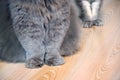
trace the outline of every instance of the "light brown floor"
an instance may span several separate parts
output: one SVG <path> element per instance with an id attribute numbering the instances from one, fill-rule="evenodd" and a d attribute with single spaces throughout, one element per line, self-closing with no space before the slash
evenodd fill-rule
<path id="1" fill-rule="evenodd" d="M 41 68 L 37 69 L 28 69 L 24 67 L 24 64 L 18 64 L 6 63 L 0 62 L 0 80 L 120 80 L 120 1 L 118 0 L 114 0 L 108 4 L 107 7 L 104 8 L 104 15 L 105 25 L 102 27 L 94 27 L 90 29 L 83 29 L 82 27 L 82 41 L 80 42 L 81 46 L 80 51 L 78 51 L 75 55 L 68 57 L 65 58 L 66 63 L 65 64 L 61 66 L 51 67 L 45 66 Z"/>

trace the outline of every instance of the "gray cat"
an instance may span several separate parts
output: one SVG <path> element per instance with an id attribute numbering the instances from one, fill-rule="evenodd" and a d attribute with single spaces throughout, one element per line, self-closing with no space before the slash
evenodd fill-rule
<path id="1" fill-rule="evenodd" d="M 34 68 L 43 66 L 44 64 L 56 66 L 56 65 L 60 65 L 64 63 L 64 60 L 62 56 L 67 56 L 72 54 L 78 49 L 77 42 L 78 41 L 77 29 L 75 29 L 75 25 L 71 26 L 70 25 L 71 18 L 70 17 L 70 8 L 69 0 L 22 0 L 9 0 L 8 2 L 4 0 L 1 0 L 0 6 L 2 10 L 1 9 L 0 21 L 2 21 L 2 23 L 0 23 L 0 49 L 0 59 L 5 61 L 14 62 L 26 62 L 26 67 L 30 68 Z M 3 23 L 5 23 L 5 24 L 1 24 Z M 10 15 L 9 13 L 10 11 Z"/>
<path id="2" fill-rule="evenodd" d="M 11 14 L 5 14 L 2 16 L 8 16 L 5 20 L 4 22 L 8 22 L 9 25 L 5 25 L 6 27 L 1 26 L 0 28 L 2 33 L 0 37 L 0 59 L 15 62 L 21 61 L 26 62 L 26 67 L 30 68 L 34 68 L 43 66 L 44 64 L 56 66 L 64 63 L 64 60 L 62 56 L 66 56 L 70 55 L 75 52 L 78 48 L 78 44 L 77 46 L 78 40 L 77 29 L 75 29 L 75 26 L 70 26 L 71 16 L 70 11 L 71 13 L 71 8 L 70 1 L 68 0 L 20 0 L 12 0 L 4 1 L 6 0 L 1 0 L 1 3 L 5 3 L 8 2 L 8 4 L 4 4 L 8 7 L 4 8 L 7 13 L 11 12 L 9 13 Z M 85 24 L 84 27 L 90 27 L 94 25 L 101 25 L 99 20 L 96 18 L 94 21 L 89 19 L 89 14 L 88 16 L 86 12 L 85 14 L 86 9 L 83 5 L 85 4 L 80 2 L 83 2 L 87 0 L 80 0 L 79 5 L 79 6 L 82 11 L 81 17 L 82 16 L 84 17 L 80 18 L 83 20 Z M 98 1 L 102 2 L 99 0 L 98 0 Z M 4 6 L 2 5 L 0 5 L 0 6 Z"/>
<path id="3" fill-rule="evenodd" d="M 29 0 L 9 0 L 9 8 L 11 13 L 11 17 L 13 21 L 13 26 L 15 33 L 23 48 L 25 49 L 26 53 L 26 66 L 30 68 L 34 68 L 39 66 L 39 67 L 43 66 L 44 63 L 50 65 L 57 66 L 55 65 L 60 65 L 64 63 L 64 59 L 63 58 L 60 54 L 60 47 L 64 39 L 66 32 L 67 32 L 70 25 L 70 5 L 68 0 Z"/>
<path id="4" fill-rule="evenodd" d="M 101 20 L 102 18 L 101 9 L 102 3 L 103 5 L 103 0 L 76 0 L 81 12 L 80 17 L 82 19 L 83 23 L 83 27 L 88 28 L 88 27 L 97 26 L 102 26 L 103 25 L 103 21 Z"/>

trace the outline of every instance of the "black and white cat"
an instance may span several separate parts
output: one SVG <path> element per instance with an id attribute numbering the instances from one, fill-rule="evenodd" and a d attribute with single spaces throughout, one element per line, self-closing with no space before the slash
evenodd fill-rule
<path id="1" fill-rule="evenodd" d="M 17 56 L 18 58 L 18 62 L 19 60 L 27 62 L 26 63 L 26 67 L 30 68 L 34 68 L 43 66 L 44 64 L 56 66 L 56 65 L 60 65 L 64 63 L 64 60 L 62 56 L 71 54 L 78 48 L 72 46 L 77 44 L 77 38 L 75 38 L 75 34 L 78 33 L 73 30 L 74 26 L 70 28 L 70 18 L 71 20 L 70 11 L 71 7 L 70 4 L 70 0 L 8 0 L 8 9 L 5 9 L 9 11 L 11 15 L 7 17 L 11 18 L 11 20 L 12 26 L 7 27 L 6 34 L 4 36 L 0 36 L 0 42 L 1 40 L 0 47 L 1 51 L 0 58 L 2 59 L 6 59 L 11 62 L 14 56 L 14 61 L 17 61 Z M 100 19 L 98 19 L 99 11 L 100 7 L 102 3 L 102 0 L 82 0 L 78 1 L 81 12 L 81 19 L 82 19 L 84 23 L 84 27 L 90 27 L 94 25 L 102 25 Z M 4 35 L 5 32 L 2 32 L 2 28 L 4 30 L 4 26 L 1 26 L 1 31 Z M 7 1 L 1 0 L 1 2 L 5 3 Z M 7 58 L 4 57 L 6 56 Z"/>
<path id="2" fill-rule="evenodd" d="M 103 25 L 103 21 L 101 19 L 102 16 L 101 11 L 101 7 L 103 3 L 103 0 L 76 0 L 81 12 L 80 17 L 82 19 L 83 23 L 83 27 L 88 28 L 88 27 L 97 26 L 102 26 Z"/>

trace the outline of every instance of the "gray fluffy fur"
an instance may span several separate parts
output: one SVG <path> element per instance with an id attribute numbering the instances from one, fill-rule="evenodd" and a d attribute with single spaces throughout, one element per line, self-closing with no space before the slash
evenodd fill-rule
<path id="1" fill-rule="evenodd" d="M 30 68 L 34 68 L 43 66 L 44 64 L 56 66 L 56 65 L 60 65 L 64 63 L 64 60 L 62 56 L 65 56 L 73 54 L 78 48 L 78 44 L 77 46 L 78 41 L 78 37 L 77 33 L 78 33 L 74 26 L 70 26 L 70 7 L 69 0 L 21 0 L 10 0 L 8 1 L 4 0 L 0 0 L 0 6 L 2 9 L 0 12 L 0 59 L 5 61 L 14 62 L 26 62 L 26 67 Z"/>
<path id="2" fill-rule="evenodd" d="M 70 0 L 0 0 L 0 8 L 1 6 L 0 15 L 0 59 L 5 61 L 14 62 L 26 62 L 26 67 L 30 68 L 34 68 L 43 66 L 44 64 L 56 66 L 64 63 L 64 60 L 62 56 L 67 56 L 72 54 L 77 50 L 79 46 L 77 45 L 78 41 L 78 31 L 74 25 L 70 26 L 71 16 L 71 9 Z M 80 17 L 85 25 L 82 26 L 87 27 L 92 27 L 93 25 L 100 26 L 102 25 L 102 21 L 100 18 L 100 14 L 101 10 L 102 0 L 77 0 L 77 3 L 81 12 Z M 89 11 L 89 9 L 85 8 L 90 4 L 90 10 L 94 10 L 96 11 L 96 15 L 97 15 L 94 19 L 90 19 Z M 92 7 L 92 4 L 97 2 L 99 4 L 95 5 L 97 4 L 93 5 L 96 7 Z"/>

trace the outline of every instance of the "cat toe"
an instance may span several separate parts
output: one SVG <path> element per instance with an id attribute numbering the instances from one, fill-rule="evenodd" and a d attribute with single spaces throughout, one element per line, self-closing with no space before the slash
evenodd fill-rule
<path id="1" fill-rule="evenodd" d="M 91 28 L 92 26 L 92 22 L 90 21 L 84 21 L 83 24 L 83 28 Z"/>
<path id="2" fill-rule="evenodd" d="M 103 26 L 103 21 L 99 19 L 95 20 L 93 22 L 94 27 L 95 26 Z"/>
<path id="3" fill-rule="evenodd" d="M 26 67 L 29 68 L 38 68 L 43 66 L 44 64 L 43 60 L 42 60 L 38 58 L 32 58 L 26 61 Z"/>

